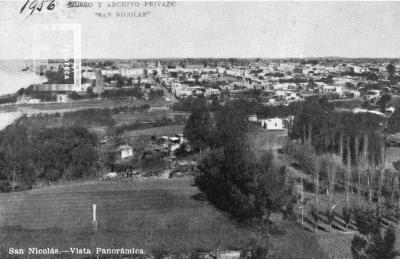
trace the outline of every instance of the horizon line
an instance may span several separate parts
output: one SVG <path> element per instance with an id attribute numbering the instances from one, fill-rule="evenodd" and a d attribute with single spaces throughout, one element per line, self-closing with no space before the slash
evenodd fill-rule
<path id="1" fill-rule="evenodd" d="M 90 58 L 81 58 L 80 60 L 119 60 L 153 60 L 161 59 L 159 60 L 166 59 L 237 59 L 241 60 L 256 59 L 266 60 L 271 59 L 275 60 L 284 59 L 400 59 L 400 57 L 357 57 L 335 56 L 326 56 L 304 57 L 236 57 L 231 57 L 139 57 L 135 58 L 135 57 L 126 58 L 112 57 Z M 64 59 L 64 57 L 57 58 L 35 58 L 37 59 L 29 58 L 0 58 L 0 60 L 5 60 L 3 61 L 10 60 L 53 60 Z"/>

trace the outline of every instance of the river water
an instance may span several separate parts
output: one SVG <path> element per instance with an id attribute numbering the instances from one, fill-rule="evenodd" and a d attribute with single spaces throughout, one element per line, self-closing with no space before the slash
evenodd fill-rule
<path id="1" fill-rule="evenodd" d="M 2 130 L 7 126 L 11 124 L 22 115 L 20 112 L 0 112 L 0 130 Z"/>
<path id="2" fill-rule="evenodd" d="M 27 88 L 29 85 L 42 83 L 46 81 L 44 77 L 41 77 L 31 72 L 22 72 L 8 71 L 0 70 L 0 95 L 15 93 L 17 91 L 21 88 Z"/>

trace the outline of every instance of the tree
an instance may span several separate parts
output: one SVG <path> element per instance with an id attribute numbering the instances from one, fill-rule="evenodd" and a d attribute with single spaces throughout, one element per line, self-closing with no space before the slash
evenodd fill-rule
<path id="1" fill-rule="evenodd" d="M 195 107 L 193 108 L 192 112 L 187 121 L 183 132 L 184 136 L 189 140 L 191 144 L 196 150 L 200 151 L 211 144 L 211 119 L 210 114 L 204 104 L 200 103 Z"/>
<path id="2" fill-rule="evenodd" d="M 342 213 L 343 219 L 345 223 L 346 229 L 347 232 L 348 230 L 348 226 L 352 218 L 352 210 L 346 205 L 347 206 L 343 207 Z"/>
<path id="3" fill-rule="evenodd" d="M 273 211 L 279 211 L 281 208 L 289 191 L 286 187 L 286 169 L 274 160 L 274 156 L 268 152 L 260 154 L 259 159 L 255 159 L 255 154 L 249 145 L 247 136 L 249 127 L 247 120 L 247 116 L 238 103 L 231 103 L 222 108 L 215 116 L 215 131 L 211 147 L 211 151 L 201 162 L 199 167 L 200 172 L 195 181 L 201 191 L 205 193 L 212 204 L 218 208 L 229 213 L 232 217 L 241 222 L 256 220 L 269 224 L 269 217 Z"/>
<path id="4" fill-rule="evenodd" d="M 325 171 L 326 173 L 325 181 L 327 182 L 328 204 L 327 214 L 329 225 L 330 230 L 331 230 L 333 221 L 334 213 L 334 209 L 333 200 L 335 190 L 336 178 L 337 171 L 339 167 L 340 163 L 340 158 L 334 155 L 327 154 L 321 157 L 321 169 Z M 324 174 L 321 175 L 324 176 Z"/>
<path id="5" fill-rule="evenodd" d="M 389 78 L 393 78 L 394 75 L 396 71 L 396 67 L 391 63 L 387 65 L 386 68 L 387 71 L 389 75 Z"/>
<path id="6" fill-rule="evenodd" d="M 121 77 L 117 79 L 116 87 L 119 88 L 123 87 L 124 85 L 124 81 Z"/>
<path id="7" fill-rule="evenodd" d="M 397 105 L 394 112 L 391 116 L 388 122 L 388 133 L 395 133 L 400 132 L 400 105 Z"/>
<path id="8" fill-rule="evenodd" d="M 382 235 L 381 230 L 374 231 L 374 233 L 369 232 L 370 237 L 364 238 L 358 235 L 353 238 L 352 243 L 351 250 L 354 258 L 359 259 L 363 258 L 386 259 L 390 259 L 395 258 L 400 255 L 400 254 L 395 248 L 395 243 L 396 239 L 395 230 L 393 227 L 390 227 L 386 230 L 384 235 Z"/>
<path id="9" fill-rule="evenodd" d="M 353 256 L 353 258 L 374 258 L 378 259 L 383 258 L 394 258 L 400 255 L 400 253 L 395 250 L 395 243 L 396 239 L 394 227 L 390 226 L 385 232 L 382 236 L 382 229 L 380 226 L 379 218 L 375 217 L 372 211 L 365 212 L 360 210 L 355 210 L 355 219 L 357 228 L 361 235 L 355 235 L 353 239 L 351 248 Z"/>
<path id="10" fill-rule="evenodd" d="M 97 151 L 93 148 L 97 140 L 96 136 L 90 133 L 85 129 L 77 127 L 65 128 L 58 128 L 35 130 L 29 130 L 22 126 L 18 125 L 13 125 L 0 132 L 0 163 L 1 173 L 13 184 L 17 180 L 28 188 L 32 186 L 34 182 L 42 180 L 47 181 L 56 181 L 65 176 L 67 172 L 73 172 L 72 178 L 76 179 L 87 176 L 94 171 L 95 164 L 98 159 L 97 155 Z"/>
<path id="11" fill-rule="evenodd" d="M 26 88 L 21 88 L 15 93 L 19 96 L 25 95 L 24 94 L 26 90 L 24 89 Z"/>
<path id="12" fill-rule="evenodd" d="M 382 95 L 378 102 L 379 105 L 382 112 L 385 112 L 388 104 L 390 103 L 391 99 L 391 95 L 389 94 L 385 94 L 383 95 Z"/>
<path id="13" fill-rule="evenodd" d="M 93 95 L 93 88 L 92 87 L 88 87 L 86 92 L 87 92 L 88 95 Z"/>

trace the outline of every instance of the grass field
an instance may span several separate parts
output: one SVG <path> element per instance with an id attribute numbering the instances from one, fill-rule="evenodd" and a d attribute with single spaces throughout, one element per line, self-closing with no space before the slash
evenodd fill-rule
<path id="1" fill-rule="evenodd" d="M 128 124 L 136 122 L 148 122 L 155 121 L 159 120 L 163 118 L 174 118 L 174 116 L 189 116 L 189 114 L 185 113 L 171 112 L 173 111 L 165 110 L 152 110 L 147 112 L 124 113 L 113 115 L 113 117 L 116 121 L 116 125 Z"/>
<path id="2" fill-rule="evenodd" d="M 139 130 L 135 130 L 127 132 L 123 134 L 122 135 L 123 138 L 129 138 L 143 136 L 161 136 L 165 135 L 170 136 L 175 134 L 182 133 L 185 125 L 170 125 L 172 126 L 167 126 L 151 128 Z"/>
<path id="3" fill-rule="evenodd" d="M 155 250 L 178 251 L 186 251 L 196 248 L 210 250 L 215 249 L 217 243 L 221 241 L 220 246 L 225 248 L 234 247 L 242 247 L 253 234 L 250 230 L 240 229 L 231 224 L 223 215 L 204 202 L 193 199 L 192 195 L 197 194 L 197 189 L 191 186 L 191 179 L 175 179 L 171 180 L 149 179 L 137 182 L 120 184 L 110 183 L 99 183 L 58 186 L 18 193 L 4 194 L 1 198 L 1 245 L 9 247 L 56 247 L 67 248 L 71 246 L 90 247 L 94 244 L 99 247 L 130 247 L 141 248 L 148 252 Z M 91 232 L 92 203 L 97 204 L 99 230 L 95 233 Z"/>
<path id="4" fill-rule="evenodd" d="M 83 109 L 96 108 L 109 108 L 125 106 L 140 106 L 146 104 L 148 104 L 153 107 L 160 107 L 170 105 L 170 103 L 165 101 L 161 99 L 153 100 L 140 100 L 118 99 L 104 99 L 102 100 L 92 99 L 90 100 L 84 100 L 76 101 L 65 103 L 50 103 L 28 104 L 23 104 L 7 106 L 0 106 L 0 111 L 20 111 L 28 114 L 45 113 L 54 113 L 59 112 L 59 113 L 79 110 Z"/>
<path id="5" fill-rule="evenodd" d="M 147 253 L 164 251 L 172 253 L 200 250 L 210 251 L 247 248 L 251 240 L 266 240 L 258 230 L 239 227 L 205 201 L 195 200 L 193 195 L 199 194 L 197 188 L 192 186 L 192 178 L 184 179 L 149 179 L 126 183 L 96 182 L 51 187 L 23 192 L 3 194 L 0 198 L 1 214 L 0 240 L 3 254 L 10 247 L 24 248 L 31 247 L 51 247 L 66 249 L 70 247 L 141 248 Z M 293 258 L 313 258 L 309 255 L 322 255 L 314 238 L 311 234 L 292 226 L 287 228 L 290 233 L 272 238 L 274 250 L 272 258 L 282 258 L 282 254 L 294 253 Z M 99 229 L 95 232 L 91 229 L 92 203 L 97 204 L 97 217 Z M 300 249 L 297 255 L 295 249 Z"/>

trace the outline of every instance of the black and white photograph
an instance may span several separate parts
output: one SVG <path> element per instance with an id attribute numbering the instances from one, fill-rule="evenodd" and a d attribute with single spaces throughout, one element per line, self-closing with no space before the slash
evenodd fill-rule
<path id="1" fill-rule="evenodd" d="M 400 258 L 400 1 L 222 1 L 0 0 L 0 258 L 175 259 L 343 259 L 385 259 Z"/>

